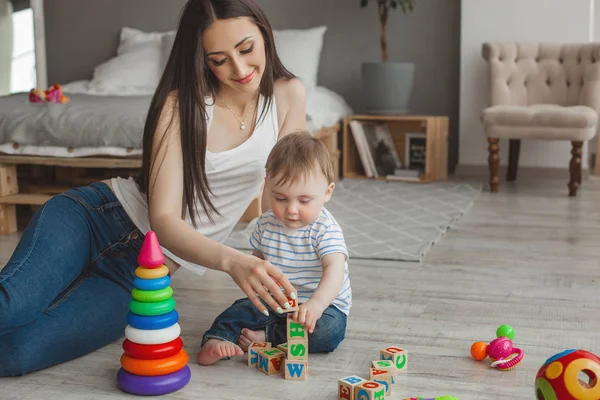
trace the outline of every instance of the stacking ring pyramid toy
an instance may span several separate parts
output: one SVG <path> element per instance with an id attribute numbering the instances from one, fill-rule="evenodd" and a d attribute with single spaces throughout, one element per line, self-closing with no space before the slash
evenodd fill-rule
<path id="1" fill-rule="evenodd" d="M 138 257 L 138 267 L 135 272 L 134 287 L 127 317 L 128 324 L 125 329 L 126 340 L 122 343 L 124 352 L 121 357 L 121 367 L 117 374 L 118 385 L 125 391 L 137 395 L 161 395 L 179 390 L 187 384 L 191 377 L 191 371 L 187 365 L 188 355 L 184 349 L 180 335 L 181 329 L 178 323 L 178 314 L 175 309 L 176 303 L 172 296 L 173 292 L 168 274 L 168 269 L 164 264 L 164 257 L 155 233 L 150 230 L 146 235 Z"/>

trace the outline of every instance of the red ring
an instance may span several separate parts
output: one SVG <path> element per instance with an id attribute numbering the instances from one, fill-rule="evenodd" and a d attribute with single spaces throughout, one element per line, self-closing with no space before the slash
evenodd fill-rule
<path id="1" fill-rule="evenodd" d="M 141 344 L 133 342 L 126 338 L 122 346 L 125 353 L 132 358 L 149 360 L 152 359 L 159 359 L 173 356 L 179 353 L 183 346 L 183 342 L 179 336 L 175 339 L 167 343 L 148 345 L 150 344 Z"/>

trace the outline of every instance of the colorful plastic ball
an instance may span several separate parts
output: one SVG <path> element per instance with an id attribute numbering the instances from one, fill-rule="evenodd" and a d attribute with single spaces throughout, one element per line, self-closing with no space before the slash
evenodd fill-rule
<path id="1" fill-rule="evenodd" d="M 538 371 L 535 382 L 535 394 L 537 400 L 595 400 L 600 399 L 600 358 L 590 352 L 583 350 L 568 350 L 550 357 Z"/>
<path id="2" fill-rule="evenodd" d="M 497 338 L 504 337 L 508 338 L 512 341 L 514 341 L 515 333 L 512 327 L 509 325 L 504 324 L 504 325 L 499 326 L 496 332 L 496 334 Z"/>
<path id="3" fill-rule="evenodd" d="M 483 342 L 475 342 L 471 347 L 470 351 L 471 355 L 474 359 L 479 361 L 484 360 L 487 356 L 487 344 Z"/>

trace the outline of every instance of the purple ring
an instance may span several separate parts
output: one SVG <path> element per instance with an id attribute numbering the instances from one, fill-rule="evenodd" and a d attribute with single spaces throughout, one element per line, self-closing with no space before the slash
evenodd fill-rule
<path id="1" fill-rule="evenodd" d="M 121 389 L 127 392 L 137 395 L 160 395 L 170 393 L 178 390 L 185 386 L 189 381 L 191 377 L 191 371 L 187 365 L 181 369 L 170 374 L 155 376 L 143 376 L 132 374 L 120 368 L 117 374 L 118 383 Z"/>

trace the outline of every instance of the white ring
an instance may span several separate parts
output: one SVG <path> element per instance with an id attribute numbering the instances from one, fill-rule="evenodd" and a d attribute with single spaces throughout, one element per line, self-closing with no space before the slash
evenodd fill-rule
<path id="1" fill-rule="evenodd" d="M 142 344 L 160 344 L 167 343 L 174 340 L 181 335 L 181 326 L 176 322 L 175 324 L 163 329 L 151 330 L 144 330 L 135 328 L 129 325 L 126 326 L 125 333 L 126 338 L 135 343 Z"/>

